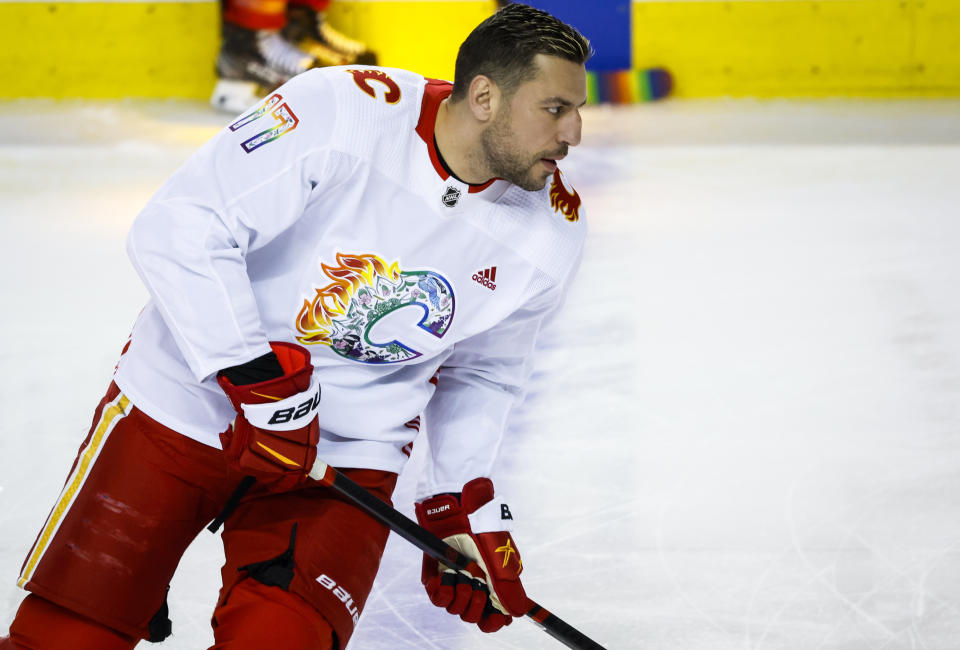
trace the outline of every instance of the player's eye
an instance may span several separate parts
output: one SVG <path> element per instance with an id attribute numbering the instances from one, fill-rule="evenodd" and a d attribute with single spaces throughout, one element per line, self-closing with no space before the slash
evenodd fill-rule
<path id="1" fill-rule="evenodd" d="M 555 116 L 562 114 L 563 108 L 562 106 L 550 106 L 546 108 L 548 112 Z"/>

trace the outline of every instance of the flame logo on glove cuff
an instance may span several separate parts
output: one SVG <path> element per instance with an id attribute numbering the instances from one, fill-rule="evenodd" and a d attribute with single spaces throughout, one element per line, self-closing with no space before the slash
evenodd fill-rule
<path id="1" fill-rule="evenodd" d="M 522 561 L 519 554 L 512 545 L 512 539 L 508 536 L 505 544 L 495 549 L 495 552 L 504 554 L 502 568 L 506 568 L 510 561 L 511 555 L 516 555 L 518 566 L 517 572 L 518 576 L 522 569 Z"/>

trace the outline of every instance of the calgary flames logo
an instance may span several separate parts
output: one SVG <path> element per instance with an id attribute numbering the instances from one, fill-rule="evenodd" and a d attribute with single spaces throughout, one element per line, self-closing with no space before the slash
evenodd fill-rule
<path id="1" fill-rule="evenodd" d="M 337 267 L 321 263 L 322 272 L 333 282 L 316 290 L 312 300 L 305 300 L 296 320 L 300 343 L 328 345 L 337 354 L 350 360 L 368 363 L 393 363 L 421 356 L 421 352 L 398 340 L 379 342 L 371 340 L 370 332 L 381 318 L 399 309 L 416 305 L 424 313 L 417 326 L 430 335 L 438 339 L 444 336 L 452 320 L 454 309 L 453 291 L 446 279 L 433 271 L 402 271 L 397 262 L 390 264 L 374 254 L 356 255 L 336 253 Z"/>
<path id="2" fill-rule="evenodd" d="M 563 180 L 560 170 L 558 168 L 554 173 L 551 187 L 549 193 L 552 207 L 558 212 L 563 214 L 568 221 L 575 222 L 579 220 L 579 208 L 581 204 L 581 200 L 577 192 L 572 188 L 568 189 Z"/>
<path id="3" fill-rule="evenodd" d="M 380 70 L 372 69 L 359 70 L 351 69 L 346 71 L 352 75 L 357 86 L 372 98 L 377 99 L 376 90 L 370 85 L 369 81 L 375 81 L 379 82 L 387 87 L 387 91 L 383 98 L 388 104 L 393 104 L 399 101 L 401 96 L 401 92 L 397 83 L 384 72 Z"/>
<path id="4" fill-rule="evenodd" d="M 360 289 L 374 285 L 376 275 L 395 281 L 400 277 L 397 263 L 387 266 L 383 260 L 374 255 L 346 255 L 337 253 L 338 267 L 321 264 L 324 273 L 334 282 L 324 287 L 316 290 L 316 294 L 312 301 L 305 301 L 297 319 L 297 328 L 301 335 L 296 338 L 304 344 L 322 344 L 331 345 L 330 328 L 335 318 L 344 315 L 348 310 L 351 299 Z"/>

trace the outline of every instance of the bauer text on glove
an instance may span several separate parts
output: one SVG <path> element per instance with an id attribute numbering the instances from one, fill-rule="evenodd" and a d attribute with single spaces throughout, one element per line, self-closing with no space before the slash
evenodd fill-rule
<path id="1" fill-rule="evenodd" d="M 289 343 L 273 342 L 271 347 L 280 366 L 278 370 L 282 375 L 254 383 L 238 385 L 231 381 L 226 370 L 218 374 L 218 382 L 231 401 L 238 414 L 230 428 L 221 435 L 221 442 L 229 460 L 242 471 L 261 479 L 282 477 L 294 481 L 299 480 L 310 470 L 316 458 L 316 446 L 319 440 L 319 430 L 316 413 L 320 403 L 320 389 L 314 378 L 309 352 L 301 346 Z"/>
<path id="2" fill-rule="evenodd" d="M 470 623 L 476 623 L 484 632 L 492 632 L 511 623 L 513 617 L 525 615 L 532 605 L 526 595 L 520 580 L 523 564 L 511 533 L 513 518 L 509 507 L 495 496 L 492 480 L 480 477 L 467 483 L 460 494 L 439 494 L 415 505 L 419 524 L 477 563 L 473 572 L 459 572 L 441 565 L 434 559 L 424 555 L 422 581 L 432 602 Z"/>

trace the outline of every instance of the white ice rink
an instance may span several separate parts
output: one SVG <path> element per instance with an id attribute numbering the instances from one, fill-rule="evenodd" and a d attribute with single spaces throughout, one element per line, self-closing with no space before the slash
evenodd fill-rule
<path id="1" fill-rule="evenodd" d="M 563 315 L 547 338 L 529 398 L 517 414 L 497 482 L 512 498 L 529 595 L 612 650 L 955 650 L 960 647 L 960 102 L 780 102 L 716 101 L 586 109 L 583 143 L 563 166 L 590 214 L 591 231 L 582 272 Z M 127 225 L 163 179 L 228 118 L 191 103 L 22 103 L 0 103 L 0 633 L 4 632 L 23 594 L 14 586 L 22 560 L 55 499 L 133 321 L 147 296 L 123 252 Z M 392 537 L 376 584 L 350 650 L 561 648 L 528 620 L 487 636 L 428 604 L 419 582 L 420 554 L 400 539 Z M 208 623 L 219 584 L 220 539 L 204 532 L 185 556 L 169 596 L 174 634 L 160 649 L 199 650 L 213 642 Z M 397 507 L 410 514 L 417 453 L 394 496 Z"/>

